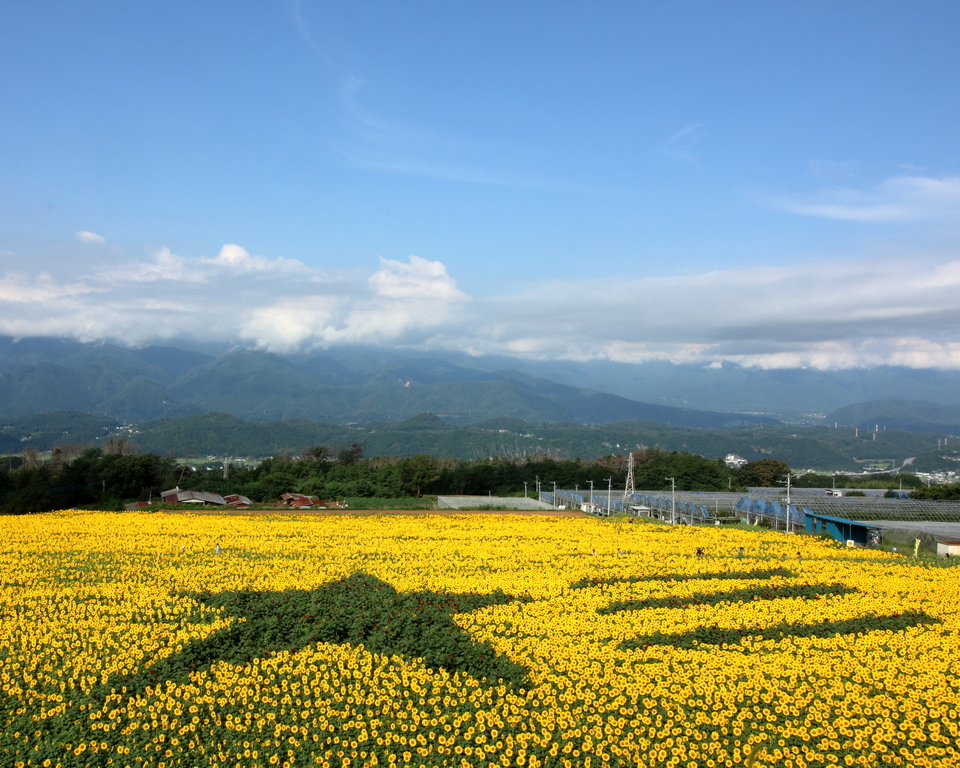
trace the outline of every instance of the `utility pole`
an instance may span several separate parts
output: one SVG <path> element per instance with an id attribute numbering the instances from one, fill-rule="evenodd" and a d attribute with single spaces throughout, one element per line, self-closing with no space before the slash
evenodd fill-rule
<path id="1" fill-rule="evenodd" d="M 552 483 L 553 487 L 553 493 L 554 507 L 556 508 L 559 506 L 557 502 L 557 500 L 556 482 L 555 481 Z"/>
<path id="2" fill-rule="evenodd" d="M 792 475 L 788 472 L 786 481 L 787 485 L 786 494 L 786 502 L 787 506 L 786 511 L 786 529 L 787 533 L 791 533 L 791 499 L 790 495 L 791 487 L 791 481 Z"/>
<path id="3" fill-rule="evenodd" d="M 525 480 L 524 483 L 524 497 L 528 499 L 528 484 Z"/>
<path id="4" fill-rule="evenodd" d="M 612 485 L 612 475 L 608 480 L 608 485 L 607 508 L 607 516 L 609 517 L 611 513 L 611 507 Z"/>
<path id="5" fill-rule="evenodd" d="M 675 478 L 673 477 L 665 478 L 670 481 L 672 486 L 671 493 L 671 524 L 676 524 L 675 488 Z"/>
<path id="6" fill-rule="evenodd" d="M 589 499 L 590 509 L 591 515 L 593 512 L 593 497 L 594 481 L 590 479 L 590 495 Z"/>

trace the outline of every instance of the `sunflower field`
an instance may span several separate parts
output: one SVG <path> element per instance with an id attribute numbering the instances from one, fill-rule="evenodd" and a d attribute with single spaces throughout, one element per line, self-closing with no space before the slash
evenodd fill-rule
<path id="1" fill-rule="evenodd" d="M 154 766 L 253 766 L 591 766 L 959 766 L 960 696 L 960 569 L 930 567 L 895 554 L 847 548 L 803 535 L 554 517 L 490 515 L 232 516 L 65 512 L 0 519 L 0 766 Z"/>

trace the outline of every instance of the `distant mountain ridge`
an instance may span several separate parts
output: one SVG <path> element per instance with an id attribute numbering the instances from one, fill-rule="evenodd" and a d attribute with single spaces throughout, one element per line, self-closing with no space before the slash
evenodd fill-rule
<path id="1" fill-rule="evenodd" d="M 908 400 L 960 406 L 960 371 L 886 366 L 837 370 L 748 368 L 729 363 L 706 366 L 699 364 L 674 364 L 658 361 L 636 364 L 602 361 L 576 362 L 555 361 L 514 361 L 514 366 L 523 371 L 572 386 L 596 389 L 641 401 L 722 411 L 765 413 L 784 419 L 810 418 L 814 414 L 825 415 L 847 405 L 878 400 Z"/>
<path id="2" fill-rule="evenodd" d="M 332 423 L 395 422 L 429 411 L 452 424 L 463 425 L 499 417 L 514 417 L 533 423 L 604 423 L 626 419 L 662 422 L 678 426 L 712 428 L 779 423 L 774 418 L 649 404 L 599 391 L 577 388 L 511 369 L 490 370 L 460 366 L 433 357 L 346 355 L 356 369 L 328 354 L 288 358 L 257 350 L 241 349 L 218 357 L 171 347 L 122 348 L 109 344 L 82 344 L 54 339 L 0 340 L 0 417 L 9 418 L 54 411 L 75 411 L 98 414 L 130 422 L 222 411 L 252 422 L 304 419 Z"/>
<path id="3" fill-rule="evenodd" d="M 960 431 L 960 407 L 943 405 L 922 401 L 894 400 L 877 400 L 864 403 L 853 404 L 839 409 L 828 415 L 826 421 L 867 430 L 883 429 L 953 434 Z"/>

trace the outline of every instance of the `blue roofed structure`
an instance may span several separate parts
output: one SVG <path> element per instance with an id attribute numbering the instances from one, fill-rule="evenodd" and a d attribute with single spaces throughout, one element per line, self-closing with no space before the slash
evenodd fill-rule
<path id="1" fill-rule="evenodd" d="M 838 541 L 843 542 L 852 540 L 857 544 L 865 546 L 876 546 L 880 544 L 881 527 L 873 524 L 820 514 L 806 512 L 806 529 L 807 533 L 820 534 L 825 533 Z"/>

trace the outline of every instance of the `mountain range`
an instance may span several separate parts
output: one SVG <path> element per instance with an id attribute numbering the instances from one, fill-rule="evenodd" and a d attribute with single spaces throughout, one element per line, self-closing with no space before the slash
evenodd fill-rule
<path id="1" fill-rule="evenodd" d="M 153 346 L 133 350 L 109 344 L 84 344 L 56 339 L 0 340 L 0 417 L 8 418 L 55 411 L 74 411 L 99 414 L 130 422 L 216 411 L 229 413 L 251 422 L 305 419 L 337 423 L 397 421 L 430 411 L 450 424 L 463 425 L 498 417 L 514 417 L 533 423 L 602 423 L 630 418 L 680 426 L 710 428 L 779 423 L 766 415 L 729 413 L 640 402 L 597 390 L 571 386 L 509 368 L 493 369 L 466 367 L 432 357 L 378 357 L 347 354 L 343 360 L 328 354 L 287 358 L 259 350 L 241 349 L 215 356 L 192 350 Z"/>
<path id="2" fill-rule="evenodd" d="M 147 451 L 180 455 L 259 456 L 298 451 L 310 445 L 347 446 L 360 441 L 369 454 L 413 455 L 419 451 L 466 458 L 547 453 L 559 457 L 589 457 L 647 446 L 718 456 L 733 452 L 749 459 L 778 457 L 797 467 L 852 470 L 878 459 L 917 459 L 914 467 L 956 468 L 951 436 L 960 434 L 960 379 L 954 372 L 889 368 L 858 372 L 762 371 L 726 366 L 703 368 L 649 364 L 626 368 L 621 364 L 561 363 L 460 355 L 412 354 L 373 348 L 341 348 L 321 354 L 283 356 L 257 350 L 149 346 L 141 348 L 50 338 L 0 339 L 0 453 L 14 453 L 27 446 L 43 450 L 60 443 L 103 444 L 108 438 L 129 437 Z M 770 413 L 745 413 L 668 405 L 701 388 L 705 394 L 692 404 L 745 403 L 752 397 L 770 408 Z M 569 382 L 598 382 L 605 376 L 624 392 L 649 392 L 656 381 L 664 387 L 653 404 Z M 777 396 L 803 391 L 803 404 L 823 411 L 801 417 Z M 774 417 L 794 418 L 788 427 Z M 894 390 L 900 398 L 877 397 Z"/>

